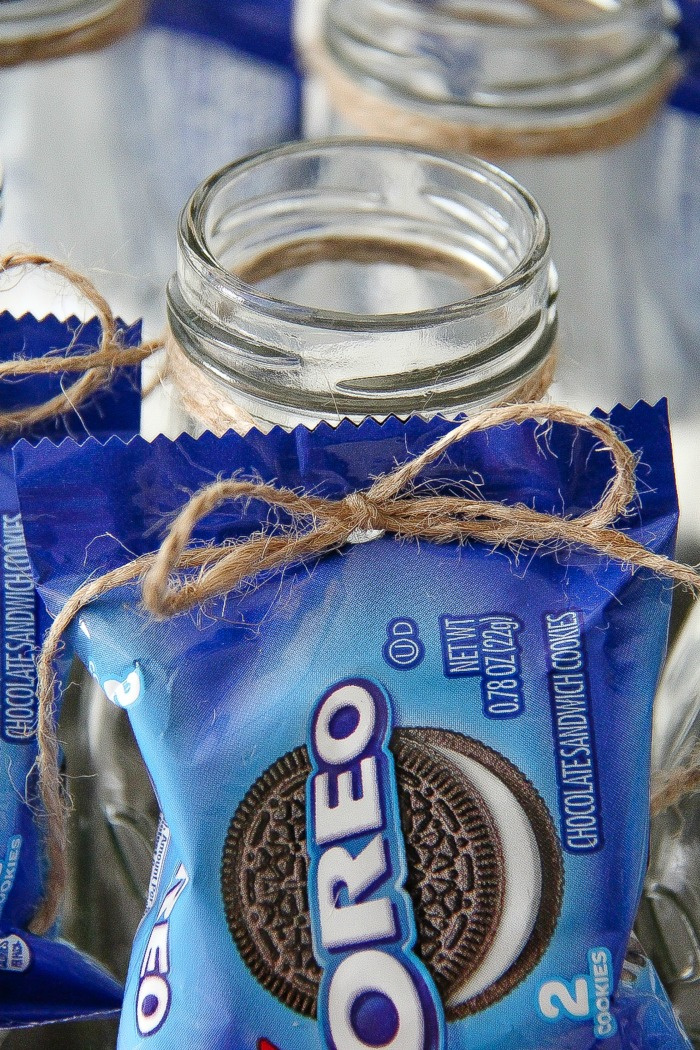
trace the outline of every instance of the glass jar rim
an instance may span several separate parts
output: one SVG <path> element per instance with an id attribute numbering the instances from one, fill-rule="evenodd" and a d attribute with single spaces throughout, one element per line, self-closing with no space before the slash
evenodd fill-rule
<path id="1" fill-rule="evenodd" d="M 460 34 L 460 24 L 464 26 L 463 33 L 472 37 L 482 29 L 484 33 L 492 34 L 496 31 L 505 37 L 512 33 L 521 38 L 525 35 L 541 37 L 545 33 L 552 39 L 570 36 L 572 32 L 578 35 L 587 31 L 598 33 L 624 26 L 632 16 L 641 21 L 648 15 L 658 14 L 660 0 L 605 0 L 591 0 L 591 8 L 577 16 L 574 9 L 567 11 L 566 17 L 558 21 L 552 20 L 545 25 L 540 21 L 514 20 L 510 22 L 504 19 L 501 24 L 462 17 L 447 9 L 430 5 L 430 20 L 433 25 L 449 28 L 451 33 Z M 389 14 L 405 26 L 420 25 L 425 15 L 416 6 L 415 0 L 369 0 L 385 14 Z M 673 2 L 668 7 L 673 8 Z"/>
<path id="2" fill-rule="evenodd" d="M 495 165 L 476 157 L 454 155 L 387 140 L 336 137 L 288 143 L 275 148 L 262 150 L 235 161 L 214 173 L 197 188 L 181 212 L 178 231 L 179 265 L 191 266 L 202 280 L 216 282 L 217 294 L 281 321 L 331 330 L 360 332 L 409 330 L 443 324 L 448 320 L 472 317 L 484 311 L 491 310 L 510 297 L 515 289 L 526 287 L 535 271 L 548 257 L 550 238 L 549 224 L 543 210 L 525 188 Z M 327 153 L 348 148 L 370 153 L 392 150 L 416 154 L 426 160 L 493 179 L 516 200 L 520 202 L 532 220 L 533 236 L 528 250 L 509 274 L 495 285 L 449 305 L 409 312 L 362 315 L 304 306 L 264 294 L 222 265 L 200 232 L 204 229 L 207 210 L 223 185 L 265 163 L 279 158 Z"/>
<path id="3" fill-rule="evenodd" d="M 388 124 L 398 126 L 396 137 L 449 149 L 467 149 L 475 134 L 474 152 L 492 157 L 597 149 L 596 132 L 586 139 L 586 128 L 604 130 L 614 145 L 642 129 L 668 93 L 677 74 L 674 59 L 678 44 L 670 30 L 675 18 L 667 0 L 623 0 L 584 17 L 581 10 L 610 0 L 514 0 L 494 15 L 488 0 L 472 1 L 465 11 L 419 0 L 329 0 L 308 43 L 308 64 L 326 84 L 336 107 L 350 123 L 375 136 Z M 582 145 L 569 140 L 573 131 L 584 138 Z M 493 132 L 483 143 L 478 136 L 491 128 Z M 414 139 L 416 121 L 423 131 Z M 514 144 L 509 136 L 525 136 Z M 457 142 L 452 129 L 460 129 Z"/>

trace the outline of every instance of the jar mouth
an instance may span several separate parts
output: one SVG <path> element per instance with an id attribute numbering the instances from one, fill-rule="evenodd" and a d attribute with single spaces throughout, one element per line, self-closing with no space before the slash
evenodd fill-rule
<path id="1" fill-rule="evenodd" d="M 289 425 L 372 415 L 448 412 L 504 401 L 547 371 L 557 326 L 557 282 L 550 256 L 548 223 L 537 203 L 513 180 L 488 162 L 375 140 L 331 139 L 294 143 L 255 154 L 216 173 L 194 192 L 179 221 L 177 272 L 166 289 L 168 318 L 173 339 L 201 379 L 201 400 L 211 405 L 231 399 L 253 418 Z M 204 376 L 213 378 L 218 390 L 205 390 Z M 174 356 L 174 375 L 188 371 Z"/>
<path id="2" fill-rule="evenodd" d="M 334 138 L 303 143 L 293 143 L 256 153 L 225 167 L 200 184 L 181 214 L 178 233 L 178 279 L 185 300 L 215 324 L 230 311 L 243 308 L 289 324 L 342 331 L 361 332 L 414 330 L 489 312 L 506 303 L 518 288 L 524 288 L 549 261 L 550 231 L 543 210 L 524 188 L 494 165 L 476 158 L 442 155 L 388 141 Z M 438 178 L 435 189 L 437 198 L 447 180 L 473 180 L 473 186 L 489 185 L 502 203 L 501 215 L 492 208 L 493 229 L 485 229 L 489 216 L 469 216 L 463 200 L 443 200 L 439 205 L 453 227 L 468 223 L 476 222 L 484 250 L 511 252 L 510 264 L 493 271 L 488 286 L 451 301 L 420 309 L 368 313 L 326 308 L 321 303 L 305 304 L 272 295 L 246 280 L 246 274 L 277 272 L 274 252 L 285 250 L 297 263 L 309 246 L 317 245 L 319 258 L 342 257 L 344 240 L 351 255 L 364 240 L 359 228 L 367 231 L 380 204 L 360 174 L 361 189 L 344 186 L 330 187 L 327 205 L 346 208 L 346 223 L 327 224 L 330 232 L 311 220 L 312 232 L 302 237 L 297 227 L 323 207 L 321 183 L 323 163 L 351 152 L 356 161 L 355 172 L 378 167 L 398 150 L 433 169 Z M 453 236 L 449 244 L 425 246 L 417 220 L 413 232 L 397 232 L 403 217 L 391 214 L 391 205 L 384 210 L 393 227 L 393 234 L 365 233 L 365 240 L 377 245 L 377 261 L 381 261 L 383 243 L 407 255 L 433 253 L 427 268 L 448 269 L 453 260 L 456 272 L 468 251 Z M 245 245 L 237 254 L 233 241 L 251 241 L 250 230 L 256 221 L 283 224 L 285 211 L 300 218 L 276 244 Z M 284 167 L 289 162 L 297 166 L 298 182 L 284 202 L 275 200 L 274 176 L 266 177 L 277 162 Z M 514 234 L 508 245 L 507 221 L 520 221 L 519 244 Z M 306 172 L 314 185 L 303 187 Z M 490 236 L 496 246 L 485 244 Z"/>
<path id="3" fill-rule="evenodd" d="M 496 122 L 515 127 L 535 122 L 581 121 L 590 110 L 598 118 L 650 91 L 658 80 L 669 76 L 669 65 L 677 46 L 670 30 L 672 15 L 664 0 L 513 0 L 495 12 L 490 0 L 329 0 L 323 27 L 323 48 L 348 76 L 366 84 L 369 91 L 394 95 L 402 105 L 425 107 L 442 119 L 480 123 Z"/>
<path id="4" fill-rule="evenodd" d="M 360 0 L 368 12 L 381 12 L 399 25 L 424 28 L 426 13 L 435 28 L 449 29 L 451 33 L 471 38 L 481 28 L 485 32 L 498 32 L 503 38 L 512 35 L 520 39 L 523 33 L 536 37 L 544 33 L 553 38 L 566 38 L 581 31 L 594 33 L 623 27 L 629 24 L 631 18 L 644 21 L 651 19 L 657 22 L 663 6 L 658 0 L 513 0 L 494 15 L 493 0 L 386 0 Z M 338 13 L 343 5 L 341 0 L 330 0 L 329 6 Z M 353 0 L 345 9 L 357 9 L 357 0 Z M 663 17 L 665 22 L 671 13 L 667 10 Z"/>

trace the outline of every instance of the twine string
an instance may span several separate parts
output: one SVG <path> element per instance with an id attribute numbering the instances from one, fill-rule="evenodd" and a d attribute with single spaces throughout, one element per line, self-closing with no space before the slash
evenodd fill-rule
<path id="1" fill-rule="evenodd" d="M 378 479 L 367 489 L 334 501 L 258 481 L 220 480 L 201 489 L 186 504 L 172 524 L 159 550 L 140 557 L 76 589 L 51 626 L 38 661 L 38 768 L 40 792 L 46 815 L 46 837 L 49 871 L 45 898 L 33 919 L 32 929 L 39 934 L 50 927 L 61 904 L 66 876 L 65 800 L 58 769 L 54 662 L 63 634 L 82 608 L 117 587 L 140 580 L 144 607 L 156 619 L 184 613 L 216 596 L 225 595 L 271 571 L 342 549 L 356 530 L 379 530 L 399 538 L 427 539 L 437 543 L 477 540 L 495 548 L 523 542 L 546 546 L 554 552 L 568 547 L 589 549 L 635 569 L 641 567 L 700 592 L 700 575 L 692 568 L 658 555 L 612 526 L 614 519 L 624 516 L 635 497 L 635 456 L 607 423 L 562 406 L 539 402 L 492 408 L 456 426 L 419 455 Z M 532 418 L 562 422 L 589 431 L 611 456 L 614 468 L 611 480 L 595 507 L 576 518 L 542 513 L 521 504 L 507 505 L 487 500 L 435 495 L 419 495 L 414 484 L 422 470 L 470 433 Z M 262 530 L 234 544 L 189 545 L 196 524 L 228 501 L 254 499 L 286 513 L 292 525 L 281 533 Z M 673 771 L 654 788 L 651 813 L 657 814 L 700 787 L 700 756 L 694 755 L 687 765 Z"/>
<path id="2" fill-rule="evenodd" d="M 166 360 L 142 392 L 144 399 L 155 389 L 166 382 L 173 382 L 181 403 L 198 422 L 219 436 L 232 428 L 243 435 L 257 422 L 198 368 L 181 349 L 171 333 L 135 347 L 124 346 L 110 306 L 89 279 L 66 264 L 37 253 L 12 253 L 0 258 L 0 276 L 14 269 L 47 269 L 61 277 L 92 306 L 100 325 L 101 333 L 98 347 L 90 352 L 59 354 L 52 352 L 36 359 L 20 358 L 0 363 L 0 380 L 39 375 L 79 373 L 78 379 L 59 394 L 40 405 L 0 413 L 0 433 L 18 433 L 46 420 L 76 409 L 99 390 L 110 384 L 115 368 L 139 365 L 158 351 L 166 350 Z M 552 381 L 557 351 L 553 345 L 541 366 L 508 396 L 507 403 L 536 401 L 544 396 Z"/>
<path id="3" fill-rule="evenodd" d="M 49 270 L 69 283 L 93 308 L 100 325 L 101 333 L 98 348 L 87 353 L 67 354 L 51 353 L 35 359 L 18 358 L 0 363 L 0 380 L 37 375 L 68 373 L 79 373 L 78 378 L 57 395 L 39 405 L 21 409 L 0 412 L 0 432 L 16 432 L 30 428 L 38 423 L 76 409 L 90 397 L 111 382 L 115 368 L 138 365 L 163 346 L 162 338 L 145 342 L 135 347 L 124 347 L 115 318 L 108 303 L 88 279 L 70 267 L 49 257 L 35 253 L 12 253 L 0 258 L 0 278 L 9 271 L 32 268 Z"/>
<path id="4" fill-rule="evenodd" d="M 114 0 L 107 9 L 93 14 L 89 10 L 82 16 L 72 18 L 67 25 L 55 25 L 47 33 L 44 18 L 27 18 L 27 30 L 17 35 L 11 34 L 3 39 L 0 51 L 0 68 L 24 63 L 52 60 L 106 47 L 127 34 L 136 30 L 143 24 L 146 14 L 146 0 Z"/>
<path id="5" fill-rule="evenodd" d="M 261 424 L 231 396 L 223 385 L 208 375 L 206 370 L 188 356 L 169 328 L 165 336 L 166 360 L 165 372 L 167 379 L 174 385 L 179 402 L 193 419 L 216 435 L 221 436 L 232 428 L 242 435 Z M 557 346 L 554 342 L 548 349 L 543 361 L 522 381 L 515 388 L 502 393 L 504 404 L 529 403 L 544 398 L 553 381 L 557 358 Z M 284 250 L 277 255 L 287 254 Z"/>
<path id="6" fill-rule="evenodd" d="M 378 478 L 368 490 L 355 492 L 342 500 L 328 500 L 297 493 L 260 482 L 224 480 L 213 483 L 195 494 L 174 522 L 143 582 L 144 603 L 153 616 L 161 618 L 181 613 L 206 600 L 234 589 L 244 580 L 294 560 L 322 553 L 344 545 L 356 529 L 379 530 L 403 537 L 428 539 L 436 542 L 461 541 L 470 538 L 501 546 L 516 541 L 577 543 L 590 546 L 593 537 L 600 552 L 624 561 L 628 550 L 649 567 L 661 568 L 668 560 L 634 544 L 625 534 L 604 529 L 627 509 L 635 494 L 633 454 L 605 422 L 561 406 L 539 402 L 493 408 L 456 426 L 422 453 L 391 473 Z M 614 469 L 610 483 L 595 508 L 572 520 L 538 512 L 524 506 L 445 496 L 417 497 L 411 490 L 420 473 L 453 445 L 470 434 L 509 422 L 521 422 L 533 416 L 572 424 L 593 433 L 613 458 Z M 209 554 L 196 579 L 172 580 L 195 524 L 226 501 L 255 498 L 289 514 L 295 527 L 291 536 L 273 537 L 263 532 L 240 544 L 208 548 Z M 309 518 L 315 525 L 308 530 Z"/>
<path id="7" fill-rule="evenodd" d="M 393 96 L 389 91 L 368 89 L 365 82 L 343 66 L 318 35 L 304 47 L 304 64 L 309 73 L 319 78 L 335 111 L 366 138 L 387 138 L 445 151 L 467 152 L 500 163 L 508 159 L 564 155 L 616 147 L 641 133 L 654 117 L 679 78 L 681 66 L 671 59 L 660 69 L 655 79 L 630 100 L 627 96 L 614 108 L 582 117 L 577 112 L 564 124 L 548 124 L 533 116 L 530 123 L 513 127 L 495 113 L 492 122 L 468 120 L 470 105 L 464 105 L 464 119 L 451 119 L 442 114 L 440 106 L 432 105 L 430 99 L 407 100 L 406 96 Z"/>

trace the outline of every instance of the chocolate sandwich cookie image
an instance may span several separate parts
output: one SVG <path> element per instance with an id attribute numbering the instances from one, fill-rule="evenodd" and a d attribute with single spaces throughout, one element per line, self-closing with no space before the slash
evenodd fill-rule
<path id="1" fill-rule="evenodd" d="M 434 980 L 448 1023 L 478 1012 L 502 998 L 531 972 L 545 951 L 557 924 L 563 893 L 563 866 L 558 838 L 546 806 L 531 782 L 507 759 L 476 740 L 451 731 L 427 728 L 398 728 L 392 734 L 390 747 L 395 763 L 401 825 L 409 871 L 405 886 L 412 902 L 417 934 L 414 950 Z M 245 964 L 262 986 L 295 1012 L 315 1019 L 322 971 L 314 952 L 308 895 L 308 874 L 306 785 L 313 768 L 306 747 L 300 747 L 279 758 L 253 783 L 231 820 L 223 849 L 221 883 L 224 908 L 231 935 Z"/>

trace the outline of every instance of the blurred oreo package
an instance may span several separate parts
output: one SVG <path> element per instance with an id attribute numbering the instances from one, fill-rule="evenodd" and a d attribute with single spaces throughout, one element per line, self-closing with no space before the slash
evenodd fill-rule
<path id="1" fill-rule="evenodd" d="M 45 866 L 35 778 L 37 705 L 35 663 L 41 637 L 50 622 L 34 588 L 25 542 L 15 483 L 11 444 L 17 432 L 8 431 L 0 442 L 0 620 L 2 655 L 0 661 L 0 1029 L 118 1011 L 122 992 L 116 981 L 92 960 L 61 939 L 59 927 L 40 937 L 31 931 L 32 920 L 45 891 Z M 20 432 L 32 443 L 49 436 L 54 441 L 69 439 L 69 448 L 89 435 L 130 437 L 138 431 L 141 401 L 138 368 L 115 371 L 114 382 L 69 413 L 31 424 Z M 18 358 L 37 359 L 69 345 L 76 354 L 96 347 L 101 330 L 96 320 L 84 324 L 75 318 L 60 321 L 51 316 L 38 320 L 28 313 L 18 319 L 7 312 L 0 313 L 0 363 Z M 0 414 L 42 405 L 62 392 L 76 377 L 56 373 L 3 380 L 0 384 Z M 141 335 L 139 325 L 120 329 L 125 345 L 137 344 Z M 59 670 L 68 672 L 67 653 Z"/>
<path id="2" fill-rule="evenodd" d="M 200 1050 L 513 1050 L 659 1049 L 689 1047 L 648 964 L 622 974 L 648 855 L 651 703 L 665 647 L 671 586 L 586 549 L 399 541 L 375 531 L 305 564 L 290 564 L 188 612 L 157 622 L 144 611 L 137 585 L 121 586 L 87 605 L 68 631 L 67 642 L 131 722 L 163 811 L 147 910 L 135 939 L 119 1033 L 119 1050 L 186 1046 Z M 390 420 L 281 432 L 107 443 L 18 445 L 15 454 L 23 517 L 38 587 L 55 614 L 81 584 L 159 546 L 170 521 L 194 491 L 222 476 L 243 476 L 338 500 L 421 452 L 455 425 L 447 420 Z M 423 471 L 420 490 L 522 504 L 549 513 L 580 515 L 597 503 L 610 480 L 611 462 L 589 433 L 556 423 L 543 434 L 534 420 L 471 434 Z M 614 410 L 609 419 L 637 457 L 637 499 L 616 526 L 659 553 L 672 554 L 677 507 L 665 404 Z M 195 543 L 244 542 L 262 529 L 284 532 L 290 521 L 254 498 L 221 506 L 195 527 Z"/>

